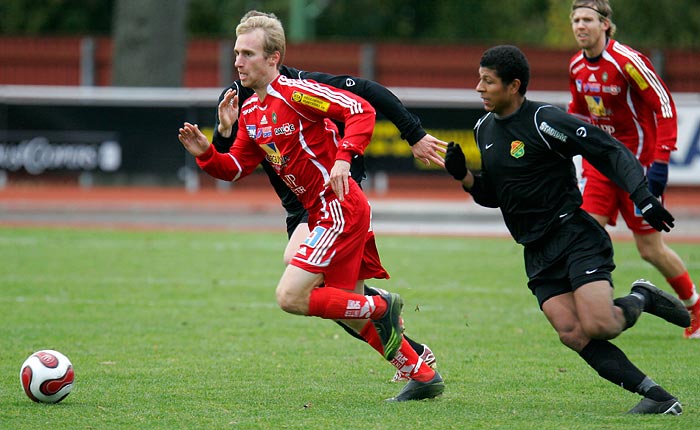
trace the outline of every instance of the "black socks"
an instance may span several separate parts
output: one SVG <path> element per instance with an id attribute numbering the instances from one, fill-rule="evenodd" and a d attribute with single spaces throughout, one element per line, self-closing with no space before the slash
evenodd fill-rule
<path id="1" fill-rule="evenodd" d="M 594 339 L 587 344 L 579 354 L 600 376 L 616 385 L 620 386 L 628 391 L 635 392 L 642 382 L 647 376 L 634 366 L 620 349 L 608 341 Z"/>
<path id="2" fill-rule="evenodd" d="M 583 349 L 579 354 L 592 368 L 596 370 L 601 377 L 631 392 L 639 394 L 647 398 L 660 402 L 666 401 L 675 397 L 657 384 L 632 364 L 623 352 L 610 342 L 603 340 L 591 340 Z"/>
<path id="3" fill-rule="evenodd" d="M 623 330 L 626 330 L 634 325 L 643 311 L 644 304 L 646 300 L 641 298 L 635 294 L 631 294 L 626 296 L 614 299 L 614 305 L 622 309 L 626 324 Z"/>

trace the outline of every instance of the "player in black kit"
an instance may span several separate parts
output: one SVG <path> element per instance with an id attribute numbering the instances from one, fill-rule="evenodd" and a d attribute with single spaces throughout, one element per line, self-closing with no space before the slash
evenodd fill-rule
<path id="1" fill-rule="evenodd" d="M 689 313 L 679 300 L 642 279 L 635 281 L 629 295 L 613 300 L 612 273 L 614 268 L 612 244 L 606 231 L 579 207 L 582 202 L 572 157 L 580 154 L 627 192 L 650 224 L 659 231 L 672 229 L 674 219 L 649 192 L 643 169 L 631 152 L 607 133 L 566 113 L 557 107 L 544 103 L 527 100 L 525 96 L 529 79 L 529 65 L 523 53 L 515 46 L 496 46 L 486 51 L 480 61 L 478 90 L 487 113 L 475 125 L 475 136 L 482 160 L 480 172 L 472 172 L 466 166 L 465 157 L 458 144 L 448 143 L 445 168 L 481 206 L 499 208 L 512 237 L 523 246 L 528 285 L 537 299 L 542 310 L 563 344 L 577 352 L 602 378 L 644 397 L 629 413 L 679 415 L 682 410 L 680 402 L 631 363 L 624 353 L 610 341 L 635 323 L 643 310 L 682 327 L 690 324 Z"/>

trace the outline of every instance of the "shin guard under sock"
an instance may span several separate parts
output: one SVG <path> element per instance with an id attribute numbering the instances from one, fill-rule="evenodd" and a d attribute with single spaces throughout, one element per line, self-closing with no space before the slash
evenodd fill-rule
<path id="1" fill-rule="evenodd" d="M 606 340 L 601 340 L 593 339 L 578 353 L 600 376 L 616 385 L 618 385 L 634 394 L 647 376 L 631 363 L 622 350 Z"/>
<path id="2" fill-rule="evenodd" d="M 632 295 L 628 295 L 626 296 L 614 299 L 614 305 L 621 308 L 626 322 L 624 329 L 625 330 L 631 327 L 635 324 L 642 312 L 644 303 L 640 298 Z"/>
<path id="3" fill-rule="evenodd" d="M 386 313 L 386 301 L 378 297 L 366 296 L 337 288 L 329 287 L 314 288 L 309 296 L 308 316 L 317 316 L 326 319 L 340 320 L 343 319 L 360 319 L 375 318 Z"/>

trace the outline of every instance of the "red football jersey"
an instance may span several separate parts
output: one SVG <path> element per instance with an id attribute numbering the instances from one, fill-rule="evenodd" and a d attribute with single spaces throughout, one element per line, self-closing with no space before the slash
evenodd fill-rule
<path id="1" fill-rule="evenodd" d="M 633 49 L 610 38 L 601 56 L 591 60 L 586 58 L 582 51 L 573 56 L 569 65 L 571 100 L 568 107 L 568 111 L 596 125 L 622 142 L 633 152 L 644 166 L 649 166 L 655 159 L 669 161 L 671 151 L 676 150 L 677 126 L 677 118 L 675 104 L 665 84 L 656 73 L 649 59 Z"/>
<path id="2" fill-rule="evenodd" d="M 297 80 L 279 76 L 267 86 L 267 95 L 262 102 L 255 94 L 242 104 L 236 138 L 228 154 L 220 154 L 211 146 L 208 151 L 196 160 L 201 168 L 211 175 L 220 179 L 235 181 L 252 172 L 264 157 L 310 213 L 315 212 L 321 208 L 323 195 L 334 192 L 325 185 L 336 159 L 350 162 L 354 155 L 363 153 L 372 136 L 375 120 L 375 111 L 367 101 L 351 93 L 308 80 Z M 344 136 L 340 136 L 337 128 L 329 118 L 344 123 Z"/>

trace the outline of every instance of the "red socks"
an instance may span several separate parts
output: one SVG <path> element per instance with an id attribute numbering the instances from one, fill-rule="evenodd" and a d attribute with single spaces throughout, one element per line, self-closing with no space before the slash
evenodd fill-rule
<path id="1" fill-rule="evenodd" d="M 698 298 L 694 285 L 687 271 L 686 272 L 676 277 L 666 279 L 669 284 L 675 291 L 681 301 L 688 307 L 694 305 Z"/>
<path id="2" fill-rule="evenodd" d="M 427 382 L 434 377 L 434 370 L 427 365 L 419 356 L 407 340 L 403 337 L 401 346 L 395 357 L 389 362 L 396 368 L 410 378 L 423 382 Z M 359 334 L 364 338 L 370 346 L 383 355 L 383 348 L 377 332 L 371 321 L 368 322 Z"/>
<path id="3" fill-rule="evenodd" d="M 385 300 L 377 296 L 366 296 L 337 288 L 329 287 L 322 287 L 312 290 L 309 300 L 308 316 L 315 316 L 327 319 L 339 320 L 346 319 L 377 319 L 386 312 L 387 306 Z"/>

